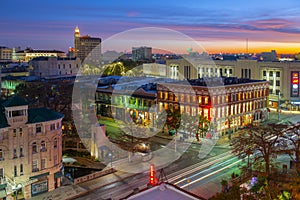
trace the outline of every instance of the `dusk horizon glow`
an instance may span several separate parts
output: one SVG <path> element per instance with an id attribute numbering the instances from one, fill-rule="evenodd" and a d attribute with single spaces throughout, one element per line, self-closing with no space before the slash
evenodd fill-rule
<path id="1" fill-rule="evenodd" d="M 248 53 L 276 50 L 279 54 L 300 52 L 300 2 L 293 0 L 282 2 L 267 1 L 263 2 L 255 0 L 248 3 L 234 0 L 229 2 L 218 0 L 212 3 L 195 1 L 183 2 L 164 1 L 164 4 L 156 0 L 149 2 L 141 2 L 137 3 L 124 1 L 104 2 L 93 1 L 86 3 L 77 0 L 70 2 L 47 1 L 30 3 L 18 0 L 13 2 L 2 2 L 2 11 L 0 15 L 0 46 L 15 47 L 19 46 L 23 49 L 29 47 L 36 49 L 54 49 L 66 51 L 73 45 L 73 33 L 76 26 L 80 28 L 82 35 L 88 35 L 101 38 L 104 40 L 116 34 L 135 28 L 151 27 L 166 28 L 183 33 L 197 41 L 208 53 L 247 53 L 246 43 L 248 39 Z M 181 46 L 175 53 L 184 53 L 189 46 Z M 128 51 L 131 49 L 120 49 L 120 51 Z"/>

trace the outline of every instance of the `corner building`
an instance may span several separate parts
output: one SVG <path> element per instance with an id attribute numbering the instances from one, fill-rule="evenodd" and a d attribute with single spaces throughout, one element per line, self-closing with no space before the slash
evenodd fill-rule
<path id="1" fill-rule="evenodd" d="M 3 192 L 4 190 L 8 199 L 12 198 L 12 195 L 18 192 L 18 197 L 27 199 L 36 195 L 53 190 L 61 185 L 62 154 L 62 134 L 61 123 L 63 115 L 54 111 L 44 108 L 40 108 L 28 109 L 28 103 L 23 99 L 17 96 L 15 96 L 7 100 L 1 102 L 1 110 L 0 117 L 1 121 L 0 132 L 0 187 L 2 195 L 0 199 L 4 197 Z"/>
<path id="2" fill-rule="evenodd" d="M 235 77 L 220 78 L 215 77 L 213 78 L 203 78 L 184 81 L 179 81 L 172 83 L 157 84 L 157 103 L 159 107 L 159 112 L 169 109 L 173 110 L 175 109 L 180 110 L 180 113 L 186 113 L 192 116 L 202 116 L 207 118 L 213 125 L 213 130 L 221 135 L 235 131 L 239 128 L 251 124 L 259 123 L 267 118 L 268 112 L 267 108 L 269 91 L 269 82 L 265 81 L 246 79 L 239 79 Z M 200 136 L 205 138 L 205 135 Z"/>

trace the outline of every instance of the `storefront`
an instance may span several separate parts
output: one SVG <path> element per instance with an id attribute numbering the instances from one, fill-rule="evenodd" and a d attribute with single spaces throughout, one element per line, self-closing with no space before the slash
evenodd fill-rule
<path id="1" fill-rule="evenodd" d="M 34 183 L 31 184 L 31 195 L 32 197 L 38 195 L 42 193 L 48 192 L 48 180 L 47 176 L 49 175 L 49 172 L 35 176 L 29 178 L 32 179 L 38 179 L 38 181 Z"/>

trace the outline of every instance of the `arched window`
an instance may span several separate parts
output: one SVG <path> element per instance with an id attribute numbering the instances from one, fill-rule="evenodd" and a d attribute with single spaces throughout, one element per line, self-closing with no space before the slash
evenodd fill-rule
<path id="1" fill-rule="evenodd" d="M 32 152 L 33 154 L 37 153 L 37 144 L 38 143 L 34 142 L 32 144 Z"/>
<path id="2" fill-rule="evenodd" d="M 57 138 L 55 138 L 54 141 L 54 148 L 57 148 Z"/>
<path id="3" fill-rule="evenodd" d="M 45 141 L 41 141 L 41 152 L 43 152 L 47 151 L 46 146 L 46 142 Z"/>

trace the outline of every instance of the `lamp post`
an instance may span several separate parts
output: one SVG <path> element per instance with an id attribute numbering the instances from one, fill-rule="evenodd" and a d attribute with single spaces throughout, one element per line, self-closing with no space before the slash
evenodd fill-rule
<path id="1" fill-rule="evenodd" d="M 280 90 L 278 93 L 278 121 L 280 121 Z"/>
<path id="2" fill-rule="evenodd" d="M 18 193 L 19 189 L 21 189 L 23 187 L 21 183 L 20 183 L 16 185 L 11 186 L 13 187 L 12 188 L 14 191 L 16 198 L 16 200 L 18 200 Z"/>

